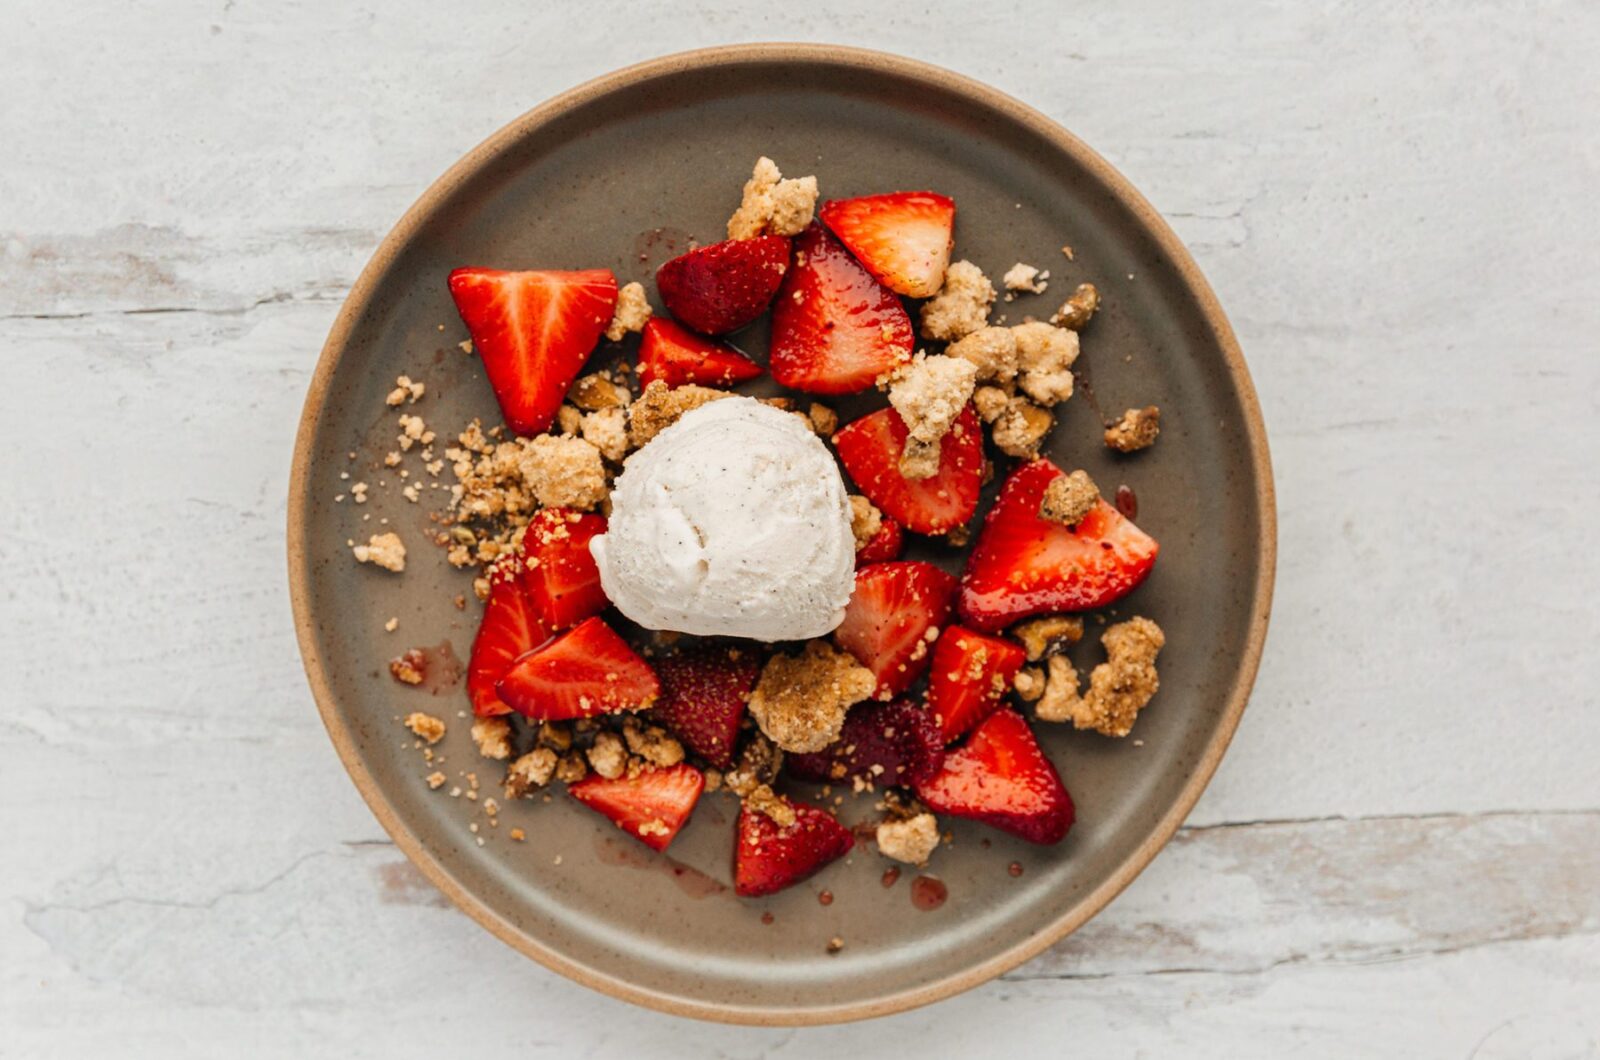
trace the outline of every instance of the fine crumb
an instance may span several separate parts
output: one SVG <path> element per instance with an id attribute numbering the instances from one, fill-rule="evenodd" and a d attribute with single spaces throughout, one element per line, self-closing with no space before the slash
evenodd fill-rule
<path id="1" fill-rule="evenodd" d="M 370 563 L 392 572 L 403 572 L 405 568 L 406 548 L 396 532 L 390 531 L 370 536 L 367 543 L 354 545 L 351 552 L 358 563 Z"/>
<path id="2" fill-rule="evenodd" d="M 1129 453 L 1145 449 L 1154 444 L 1159 434 L 1160 424 L 1160 412 L 1157 406 L 1151 405 L 1143 408 L 1126 410 L 1119 421 L 1104 431 L 1104 439 L 1106 446 L 1119 452 Z"/>
<path id="3" fill-rule="evenodd" d="M 826 948 L 826 952 L 831 955 L 841 952 L 845 944 L 841 936 L 834 936 L 827 941 Z"/>
<path id="4" fill-rule="evenodd" d="M 1081 616 L 1060 614 L 1043 616 L 1018 623 L 1009 630 L 1009 635 L 1023 645 L 1029 662 L 1036 662 L 1048 655 L 1075 644 L 1082 638 L 1084 630 Z"/>
<path id="5" fill-rule="evenodd" d="M 731 396 L 728 392 L 691 384 L 670 388 L 661 380 L 654 380 L 645 389 L 642 395 L 629 408 L 629 430 L 633 447 L 641 447 L 687 412 L 715 400 Z"/>
<path id="6" fill-rule="evenodd" d="M 1030 321 L 1011 328 L 1017 343 L 1018 388 L 1040 406 L 1050 407 L 1067 400 L 1073 393 L 1074 381 L 1070 368 L 1079 355 L 1079 342 L 1077 333 L 1042 322 Z"/>
<path id="7" fill-rule="evenodd" d="M 905 819 L 885 819 L 877 825 L 876 840 L 880 853 L 891 859 L 914 865 L 924 865 L 941 840 L 936 818 L 930 813 L 921 813 Z"/>
<path id="8" fill-rule="evenodd" d="M 398 628 L 399 622 L 398 617 L 391 617 L 384 623 L 384 630 L 387 632 L 393 632 Z"/>
<path id="9" fill-rule="evenodd" d="M 943 341 L 956 341 L 984 327 L 996 295 L 995 289 L 979 268 L 969 261 L 963 260 L 951 264 L 946 271 L 943 285 L 937 294 L 922 306 L 920 313 L 921 334 L 925 338 Z"/>
<path id="10" fill-rule="evenodd" d="M 1075 332 L 1086 326 L 1099 307 L 1100 298 L 1097 288 L 1091 283 L 1081 283 L 1051 318 L 1052 323 Z"/>
<path id="11" fill-rule="evenodd" d="M 869 697 L 877 686 L 872 672 L 859 664 L 852 656 L 821 640 L 813 640 L 796 656 L 777 654 L 768 661 L 749 700 L 749 710 L 764 734 L 785 751 L 803 753 L 823 750 L 837 739 L 849 707 Z"/>
<path id="12" fill-rule="evenodd" d="M 388 667 L 392 677 L 398 682 L 413 686 L 421 684 L 424 678 L 425 657 L 419 649 L 414 648 L 389 661 Z"/>
<path id="13" fill-rule="evenodd" d="M 1019 697 L 1025 702 L 1034 702 L 1042 696 L 1046 687 L 1046 681 L 1044 671 L 1037 667 L 1024 667 L 1018 671 L 1013 681 L 1013 687 Z"/>
<path id="14" fill-rule="evenodd" d="M 742 203 L 727 223 L 727 234 L 729 239 L 748 239 L 763 235 L 795 236 L 811 223 L 818 194 L 817 179 L 813 176 L 785 180 L 772 159 L 762 155 L 755 164 L 751 178 L 744 185 Z"/>
<path id="15" fill-rule="evenodd" d="M 386 396 L 386 404 L 392 407 L 401 405 L 408 402 L 414 403 L 425 394 L 425 384 L 411 380 L 409 376 L 402 375 L 397 378 L 395 388 Z"/>
<path id="16" fill-rule="evenodd" d="M 607 461 L 620 464 L 625 458 L 630 448 L 627 414 L 623 408 L 608 408 L 582 415 L 579 431 L 583 439 L 595 447 Z"/>
<path id="17" fill-rule="evenodd" d="M 866 497 L 859 495 L 850 495 L 849 500 L 851 508 L 852 531 L 855 542 L 855 547 L 858 552 L 869 544 L 882 529 L 883 519 L 881 512 Z"/>
<path id="18" fill-rule="evenodd" d="M 486 758 L 497 760 L 505 760 L 511 756 L 511 728 L 507 718 L 495 716 L 478 718 L 471 727 L 471 735 L 481 755 Z"/>
<path id="19" fill-rule="evenodd" d="M 431 790 L 436 790 L 442 786 L 446 781 L 446 775 L 442 772 L 436 770 L 426 776 L 425 781 Z"/>
<path id="20" fill-rule="evenodd" d="M 630 282 L 620 288 L 613 318 L 606 328 L 605 337 L 612 342 L 620 341 L 626 334 L 640 332 L 653 314 L 642 283 Z"/>
<path id="21" fill-rule="evenodd" d="M 1049 274 L 1048 270 L 1041 270 L 1029 264 L 1017 262 L 1003 276 L 1002 281 L 1005 288 L 1012 292 L 1042 293 L 1047 289 Z"/>
<path id="22" fill-rule="evenodd" d="M 599 775 L 607 779 L 616 779 L 626 772 L 628 764 L 628 752 L 622 738 L 611 732 L 602 732 L 597 735 L 587 754 L 589 766 Z"/>
<path id="23" fill-rule="evenodd" d="M 900 460 L 900 471 L 907 479 L 920 480 L 929 478 L 937 473 L 940 459 L 940 443 L 972 397 L 977 376 L 977 367 L 967 359 L 945 356 L 928 356 L 920 351 L 911 362 L 895 370 L 889 380 L 889 402 L 907 426 L 908 440 Z"/>
<path id="24" fill-rule="evenodd" d="M 679 764 L 685 759 L 685 751 L 681 743 L 658 726 L 648 725 L 633 717 L 628 717 L 623 724 L 623 735 L 629 751 L 653 766 L 664 768 Z"/>
<path id="25" fill-rule="evenodd" d="M 405 726 L 418 737 L 426 741 L 429 745 L 436 744 L 446 733 L 446 723 L 440 718 L 421 712 L 413 712 L 404 719 Z"/>
<path id="26" fill-rule="evenodd" d="M 1086 471 L 1079 469 L 1065 475 L 1058 476 L 1048 484 L 1041 500 L 1039 512 L 1040 517 L 1072 528 L 1099 504 L 1100 496 L 1098 488 Z"/>
<path id="27" fill-rule="evenodd" d="M 1076 671 L 1064 655 L 1051 657 L 1046 692 L 1036 706 L 1036 716 L 1045 721 L 1071 721 L 1076 729 L 1091 729 L 1109 736 L 1127 736 L 1138 714 L 1160 688 L 1155 662 L 1165 637 L 1158 625 L 1149 619 L 1137 617 L 1108 627 L 1101 639 L 1108 659 L 1091 671 L 1088 691 L 1080 696 Z"/>
<path id="28" fill-rule="evenodd" d="M 763 783 L 757 785 L 743 797 L 744 805 L 753 811 L 761 813 L 773 820 L 779 827 L 786 828 L 795 823 L 798 817 L 792 805 L 785 798 L 776 794 L 768 784 Z"/>
<path id="29" fill-rule="evenodd" d="M 457 344 L 459 349 L 464 353 L 469 355 L 474 352 L 473 341 L 469 338 Z"/>
<path id="30" fill-rule="evenodd" d="M 555 774 L 559 758 L 552 749 L 540 747 L 532 750 L 514 760 L 508 768 L 502 788 L 507 799 L 523 798 L 546 786 Z"/>
<path id="31" fill-rule="evenodd" d="M 1075 257 L 1074 248 L 1070 245 L 1063 245 L 1061 249 L 1062 254 L 1070 261 L 1074 261 Z"/>

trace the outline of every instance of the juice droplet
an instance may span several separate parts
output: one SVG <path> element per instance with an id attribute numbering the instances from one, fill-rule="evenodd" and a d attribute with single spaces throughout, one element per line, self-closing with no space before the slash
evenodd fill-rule
<path id="1" fill-rule="evenodd" d="M 1136 519 L 1138 511 L 1138 499 L 1133 489 L 1126 485 L 1119 485 L 1115 494 L 1115 505 L 1119 512 L 1129 519 Z"/>
<path id="2" fill-rule="evenodd" d="M 833 903 L 834 897 L 831 891 L 824 890 L 818 894 L 819 903 L 824 906 L 829 906 Z"/>
<path id="3" fill-rule="evenodd" d="M 940 908 L 948 898 L 948 889 L 943 881 L 935 877 L 918 875 L 912 882 L 911 897 L 913 905 L 921 911 L 930 911 Z"/>
<path id="4" fill-rule="evenodd" d="M 899 880 L 902 871 L 897 867 L 890 867 L 884 871 L 880 882 L 885 889 L 891 887 Z"/>
<path id="5" fill-rule="evenodd" d="M 1013 861 L 1009 864 L 1008 869 L 1009 874 L 1013 877 L 1022 877 L 1024 869 L 1020 862 Z"/>

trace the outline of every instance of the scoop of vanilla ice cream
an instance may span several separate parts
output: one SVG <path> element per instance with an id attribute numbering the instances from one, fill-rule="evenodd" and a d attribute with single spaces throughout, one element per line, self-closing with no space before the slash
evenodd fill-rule
<path id="1" fill-rule="evenodd" d="M 607 532 L 590 541 L 605 593 L 624 614 L 646 628 L 702 635 L 729 635 L 767 642 L 823 636 L 840 624 L 854 585 L 854 544 L 847 493 L 834 460 L 822 442 L 793 415 L 746 397 L 727 397 L 689 411 L 628 458 L 613 488 Z"/>

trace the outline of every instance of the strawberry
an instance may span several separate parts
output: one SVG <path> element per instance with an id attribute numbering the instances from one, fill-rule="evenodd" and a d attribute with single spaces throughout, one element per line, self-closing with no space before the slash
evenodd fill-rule
<path id="1" fill-rule="evenodd" d="M 544 625 L 552 631 L 566 629 L 602 611 L 609 603 L 601 587 L 598 569 L 589 549 L 590 539 L 606 531 L 606 518 L 596 514 L 582 514 L 564 509 L 542 509 L 527 526 L 522 543 L 523 582 Z"/>
<path id="2" fill-rule="evenodd" d="M 760 315 L 771 301 L 789 266 L 789 241 L 783 237 L 770 235 L 741 240 L 730 240 L 696 248 L 664 263 L 656 272 L 657 287 L 669 311 L 687 327 L 706 334 L 722 334 L 746 325 Z"/>
<path id="3" fill-rule="evenodd" d="M 496 692 L 496 685 L 519 657 L 545 643 L 550 637 L 531 598 L 517 577 L 491 578 L 490 594 L 470 652 L 466 681 L 467 690 L 476 716 L 488 716 L 512 713 L 513 708 L 502 700 Z"/>
<path id="4" fill-rule="evenodd" d="M 926 781 L 940 770 L 944 757 L 944 744 L 936 720 L 920 705 L 903 700 L 888 702 L 867 702 L 854 707 L 845 720 L 838 741 L 822 752 L 784 755 L 783 764 L 798 779 L 827 782 L 858 778 L 868 784 L 909 785 Z"/>
<path id="5" fill-rule="evenodd" d="M 870 565 L 857 571 L 854 590 L 842 622 L 835 632 L 835 642 L 873 672 L 878 681 L 877 698 L 886 700 L 906 690 L 928 666 L 931 645 L 939 628 L 949 620 L 958 579 L 930 564 L 918 561 L 899 561 Z"/>
<path id="6" fill-rule="evenodd" d="M 611 320 L 618 295 L 615 278 L 609 270 L 514 272 L 480 268 L 454 269 L 448 281 L 451 294 L 485 368 L 507 423 L 517 434 L 537 434 L 550 426 L 571 384 Z"/>
<path id="7" fill-rule="evenodd" d="M 825 202 L 818 215 L 874 277 L 895 292 L 914 298 L 929 298 L 941 288 L 952 249 L 955 205 L 950 198 L 931 192 L 899 192 Z"/>
<path id="8" fill-rule="evenodd" d="M 935 646 L 929 673 L 928 710 L 937 720 L 944 744 L 952 742 L 998 708 L 1026 658 L 1025 650 L 1011 641 L 980 634 L 953 624 L 944 630 Z"/>
<path id="9" fill-rule="evenodd" d="M 889 561 L 899 558 L 904 546 L 904 535 L 901 526 L 891 518 L 883 516 L 879 531 L 857 552 L 856 559 L 858 567 L 871 563 Z"/>
<path id="10" fill-rule="evenodd" d="M 861 490 L 883 513 L 913 531 L 926 534 L 940 534 L 966 522 L 976 510 L 982 478 L 983 440 L 976 413 L 969 404 L 942 440 L 939 472 L 925 480 L 909 480 L 900 473 L 899 460 L 906 443 L 907 430 L 898 412 L 888 407 L 855 420 L 835 434 L 833 441 L 842 464 Z"/>
<path id="11" fill-rule="evenodd" d="M 1026 722 L 1017 712 L 1007 709 L 995 712 L 975 728 L 961 749 L 947 753 L 942 770 L 927 782 L 915 786 L 917 797 L 935 812 L 981 821 L 1034 843 L 1053 844 L 1065 837 L 1075 818 L 1072 800 L 1053 765 L 1040 749 Z"/>
<path id="12" fill-rule="evenodd" d="M 1048 460 L 1038 459 L 1017 468 L 1006 481 L 993 508 L 989 511 L 963 575 L 959 608 L 962 619 L 979 631 L 993 632 L 1023 618 L 1042 613 L 1088 610 L 1105 606 L 1126 595 L 1145 580 L 1160 550 L 1157 542 L 1103 500 L 1072 528 L 1039 516 L 1040 501 L 1049 483 L 1064 473 Z"/>
<path id="13" fill-rule="evenodd" d="M 654 719 L 677 735 L 687 747 L 716 768 L 726 770 L 732 766 L 736 741 L 748 698 L 761 667 L 758 655 L 748 647 L 732 648 L 715 645 L 702 645 L 654 660 L 662 691 L 653 712 Z"/>
<path id="14" fill-rule="evenodd" d="M 591 617 L 560 637 L 518 659 L 495 686 L 501 699 L 529 718 L 542 721 L 587 717 L 609 712 L 642 709 L 652 704 L 659 694 L 659 684 L 653 670 L 600 617 Z"/>
<path id="15" fill-rule="evenodd" d="M 639 354 L 638 376 L 641 389 L 657 378 L 663 380 L 669 388 L 689 384 L 717 387 L 729 387 L 760 375 L 762 368 L 728 345 L 704 338 L 663 317 L 653 317 L 645 324 Z"/>
<path id="16" fill-rule="evenodd" d="M 821 225 L 814 223 L 794 239 L 795 260 L 773 306 L 769 361 L 770 373 L 783 386 L 814 393 L 839 394 L 862 391 L 911 355 L 914 339 L 910 318 L 894 293 L 877 282 Z"/>
<path id="17" fill-rule="evenodd" d="M 664 851 L 689 818 L 704 787 L 703 773 L 685 762 L 670 767 L 646 769 L 636 775 L 607 779 L 594 772 L 567 787 L 569 793 L 585 805 L 609 818 L 621 829 L 657 851 Z"/>
<path id="18" fill-rule="evenodd" d="M 736 894 L 745 897 L 758 897 L 778 892 L 813 875 L 826 865 L 846 854 L 854 845 L 854 836 L 827 811 L 796 801 L 790 801 L 798 819 L 787 827 L 781 827 L 764 813 L 744 805 L 738 817 L 734 864 Z"/>

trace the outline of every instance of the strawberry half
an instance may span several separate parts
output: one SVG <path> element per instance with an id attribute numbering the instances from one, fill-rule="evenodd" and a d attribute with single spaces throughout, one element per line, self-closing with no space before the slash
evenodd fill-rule
<path id="1" fill-rule="evenodd" d="M 488 716 L 512 713 L 513 708 L 502 700 L 496 691 L 496 685 L 518 658 L 545 643 L 549 635 L 530 596 L 518 578 L 501 577 L 493 579 L 479 628 L 473 642 L 467 668 L 466 687 L 476 716 Z"/>
<path id="2" fill-rule="evenodd" d="M 651 716 L 671 731 L 690 749 L 716 768 L 726 770 L 732 766 L 740 724 L 745 714 L 748 697 L 760 671 L 760 657 L 747 647 L 733 648 L 706 644 L 653 660 L 662 691 Z"/>
<path id="3" fill-rule="evenodd" d="M 853 393 L 871 387 L 876 379 L 910 357 L 915 340 L 910 319 L 896 295 L 875 280 L 821 225 L 814 223 L 794 239 L 794 262 L 773 305 L 769 365 L 773 377 L 784 387 L 821 394 Z"/>
<path id="4" fill-rule="evenodd" d="M 745 806 L 741 810 L 737 823 L 737 837 L 734 856 L 735 890 L 739 896 L 756 897 L 778 892 L 813 875 L 828 864 L 846 854 L 854 845 L 854 836 L 827 811 L 796 801 L 790 800 L 798 819 L 788 827 L 781 827 L 764 813 Z"/>
<path id="5" fill-rule="evenodd" d="M 508 426 L 519 435 L 537 434 L 550 426 L 568 390 L 612 318 L 618 295 L 615 277 L 609 270 L 559 271 L 510 271 L 462 267 L 451 272 L 448 282 L 453 299 L 481 359 Z"/>
<path id="6" fill-rule="evenodd" d="M 940 194 L 925 191 L 888 193 L 826 202 L 818 215 L 874 277 L 895 292 L 914 298 L 929 298 L 940 289 L 952 252 L 955 202 Z"/>
<path id="7" fill-rule="evenodd" d="M 1024 649 L 1011 641 L 974 632 L 953 624 L 943 631 L 934 649 L 929 675 L 928 708 L 940 727 L 942 743 L 950 743 L 998 709 L 1026 658 Z"/>
<path id="8" fill-rule="evenodd" d="M 968 521 L 976 510 L 982 481 L 983 439 L 976 413 L 969 404 L 942 440 L 939 472 L 925 480 L 909 480 L 902 475 L 898 464 L 908 436 L 904 422 L 894 408 L 885 408 L 857 419 L 840 430 L 833 439 L 838 455 L 849 475 L 873 504 L 907 529 L 924 534 L 939 534 Z"/>
<path id="9" fill-rule="evenodd" d="M 932 811 L 977 820 L 1037 844 L 1053 844 L 1063 839 L 1074 821 L 1074 805 L 1054 766 L 1042 752 L 1023 717 L 1008 708 L 994 713 L 975 728 L 962 748 L 947 754 L 941 771 L 927 782 L 916 786 L 916 794 Z"/>
<path id="10" fill-rule="evenodd" d="M 783 237 L 770 235 L 740 240 L 729 240 L 694 249 L 664 263 L 656 272 L 657 287 L 669 311 L 686 326 L 706 334 L 722 334 L 746 325 L 760 315 L 771 301 L 789 266 L 789 240 Z"/>
<path id="11" fill-rule="evenodd" d="M 857 552 L 856 561 L 858 568 L 870 563 L 894 560 L 900 556 L 904 546 L 904 534 L 900 525 L 891 518 L 883 516 L 879 531 Z"/>
<path id="12" fill-rule="evenodd" d="M 1008 479 L 987 516 L 963 575 L 959 609 L 963 620 L 980 631 L 994 632 L 1022 618 L 1043 613 L 1089 610 L 1106 606 L 1131 592 L 1149 574 L 1159 551 L 1158 543 L 1102 499 L 1073 529 L 1039 515 L 1040 502 L 1048 484 L 1064 473 L 1048 460 L 1039 459 L 1017 468 Z"/>
<path id="13" fill-rule="evenodd" d="M 784 755 L 783 764 L 798 779 L 829 782 L 858 778 L 868 784 L 906 786 L 927 781 L 942 768 L 945 746 L 935 719 L 921 706 L 902 699 L 887 703 L 869 702 L 855 706 L 844 721 L 838 741 L 822 752 Z"/>
<path id="14" fill-rule="evenodd" d="M 593 616 L 558 638 L 517 660 L 495 687 L 501 700 L 533 720 L 560 720 L 649 707 L 659 695 L 659 684 L 653 670 L 601 619 Z"/>
<path id="15" fill-rule="evenodd" d="M 597 565 L 589 550 L 590 539 L 605 532 L 607 523 L 603 516 L 553 508 L 541 510 L 528 525 L 522 542 L 523 564 L 523 582 L 544 625 L 552 631 L 566 629 L 602 611 L 609 602 L 602 589 Z"/>
<path id="16" fill-rule="evenodd" d="M 585 805 L 609 818 L 621 829 L 657 851 L 664 851 L 688 820 L 704 788 L 704 776 L 699 770 L 684 762 L 671 767 L 642 770 L 637 776 L 610 779 L 591 773 L 568 787 L 569 793 Z"/>
<path id="17" fill-rule="evenodd" d="M 899 561 L 870 565 L 857 571 L 854 590 L 843 620 L 835 632 L 835 642 L 873 672 L 879 682 L 875 697 L 886 700 L 906 690 L 928 666 L 932 639 L 929 632 L 949 621 L 958 579 L 927 562 Z"/>
<path id="18" fill-rule="evenodd" d="M 663 317 L 653 317 L 645 324 L 639 354 L 638 376 L 641 389 L 658 378 L 670 388 L 688 384 L 717 387 L 729 387 L 760 375 L 764 369 L 728 345 L 699 336 Z"/>

